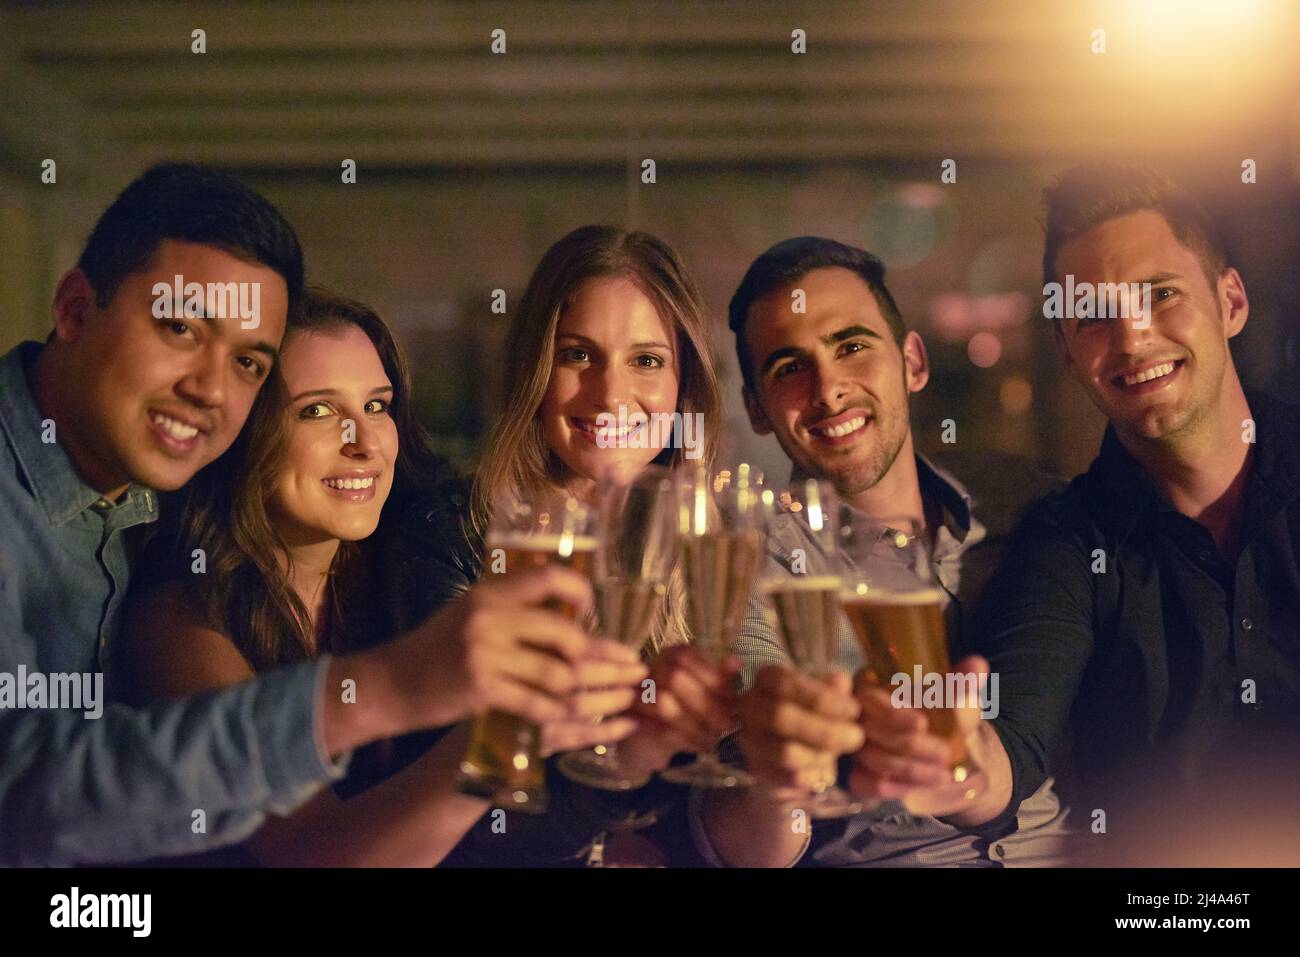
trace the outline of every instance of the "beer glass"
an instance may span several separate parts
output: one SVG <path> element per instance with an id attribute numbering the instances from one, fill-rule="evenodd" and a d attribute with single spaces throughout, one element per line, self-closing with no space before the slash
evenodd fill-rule
<path id="1" fill-rule="evenodd" d="M 527 499 L 509 498 L 495 507 L 486 539 L 485 573 L 507 574 L 558 563 L 590 576 L 596 544 L 593 510 L 566 493 L 549 491 Z M 539 726 L 511 714 L 491 709 L 476 721 L 468 751 L 460 766 L 456 788 L 463 793 L 492 800 L 498 805 L 540 814 L 547 804 Z M 551 599 L 543 606 L 575 618 L 577 610 Z"/>
<path id="2" fill-rule="evenodd" d="M 686 615 L 692 642 L 705 658 L 719 664 L 731 654 L 733 640 L 738 630 L 764 554 L 765 537 L 774 499 L 772 490 L 763 488 L 760 476 L 747 464 L 712 473 L 700 466 L 679 476 L 677 486 L 677 509 L 686 595 Z M 753 778 L 740 769 L 722 763 L 713 752 L 697 754 L 693 763 L 666 769 L 660 776 L 675 783 L 706 787 L 730 787 L 753 784 Z"/>
<path id="3" fill-rule="evenodd" d="M 602 482 L 593 577 L 600 632 L 607 638 L 639 650 L 646 642 L 664 604 L 669 578 L 678 559 L 678 544 L 673 481 L 669 470 L 650 465 L 630 483 Z M 620 791 L 644 786 L 649 777 L 631 775 L 619 763 L 616 743 L 562 755 L 557 767 L 570 779 L 597 789 Z"/>
<path id="4" fill-rule="evenodd" d="M 762 578 L 759 588 L 769 603 L 776 628 L 795 667 L 803 673 L 825 680 L 838 670 L 835 661 L 837 645 L 844 619 L 840 598 L 846 582 L 847 567 L 838 550 L 837 538 L 839 503 L 831 484 L 809 478 L 778 494 L 773 529 L 782 529 L 785 541 L 799 542 L 790 571 L 775 571 Z M 863 809 L 862 804 L 836 785 L 838 755 L 829 752 L 820 756 L 820 772 L 806 809 L 810 817 L 823 820 L 854 815 Z"/>
<path id="5" fill-rule="evenodd" d="M 966 781 L 978 768 L 967 750 L 956 719 L 956 707 L 978 693 L 976 681 L 952 674 L 943 615 L 944 593 L 935 583 L 930 550 L 924 527 L 914 522 L 899 523 L 900 527 L 885 527 L 846 509 L 840 530 L 841 545 L 859 572 L 842 592 L 842 605 L 867 660 L 867 666 L 883 688 L 892 688 L 908 705 L 924 708 L 929 732 L 948 741 L 949 765 L 955 782 Z"/>

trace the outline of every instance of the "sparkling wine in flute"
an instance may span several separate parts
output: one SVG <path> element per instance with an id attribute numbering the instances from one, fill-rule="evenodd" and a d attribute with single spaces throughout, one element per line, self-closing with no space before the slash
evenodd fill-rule
<path id="1" fill-rule="evenodd" d="M 873 588 L 862 594 L 848 590 L 843 597 L 843 609 L 867 657 L 868 666 L 883 688 L 892 688 L 895 674 L 905 674 L 912 681 L 918 665 L 923 675 L 936 675 L 945 680 L 950 668 L 942 609 L 942 593 L 932 588 L 901 592 Z M 970 762 L 950 701 L 944 706 L 925 710 L 931 732 L 949 741 L 949 765 L 960 780 L 966 777 Z"/>
<path id="2" fill-rule="evenodd" d="M 845 582 L 839 575 L 797 575 L 767 579 L 759 585 L 772 607 L 780 634 L 795 666 L 802 672 L 823 679 L 833 675 L 839 623 L 842 619 L 841 594 Z M 813 783 L 813 794 L 804 806 L 813 820 L 822 820 L 846 817 L 863 810 L 863 804 L 837 786 L 836 754 L 828 752 L 821 756 L 821 776 Z"/>
<path id="3" fill-rule="evenodd" d="M 683 562 L 687 595 L 687 612 L 693 640 L 702 653 L 715 659 L 721 659 L 730 652 L 732 641 L 741 623 L 747 601 L 762 559 L 763 545 L 761 533 L 753 530 L 737 531 L 721 531 L 687 536 L 683 544 Z"/>
<path id="4" fill-rule="evenodd" d="M 840 596 L 843 584 L 838 576 L 811 576 L 797 575 L 767 582 L 762 587 L 775 613 L 777 624 L 794 664 L 811 675 L 830 674 L 835 656 L 838 624 L 842 614 Z"/>
<path id="5" fill-rule="evenodd" d="M 540 812 L 545 809 L 544 768 L 541 752 L 540 730 L 538 726 L 511 714 L 490 710 L 476 722 L 468 751 L 460 766 L 459 790 L 519 809 Z M 489 556 L 500 550 L 504 557 L 506 574 L 559 563 L 590 577 L 596 538 L 589 536 L 550 534 L 520 534 L 491 537 L 487 542 Z M 576 619 L 576 609 L 557 601 L 548 601 L 545 607 Z"/>
<path id="6" fill-rule="evenodd" d="M 599 583 L 596 588 L 597 609 L 603 633 L 607 638 L 638 650 L 647 639 L 666 593 L 663 583 L 647 579 L 611 578 Z"/>

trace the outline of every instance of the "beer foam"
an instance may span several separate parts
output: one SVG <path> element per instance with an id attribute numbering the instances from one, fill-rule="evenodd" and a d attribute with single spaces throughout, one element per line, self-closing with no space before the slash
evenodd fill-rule
<path id="1" fill-rule="evenodd" d="M 866 591 L 859 593 L 854 586 L 848 586 L 843 593 L 843 600 L 864 603 L 899 605 L 921 605 L 942 603 L 945 593 L 936 588 L 926 587 L 905 591 L 898 591 L 886 588 L 868 586 Z"/>
<path id="2" fill-rule="evenodd" d="M 569 536 L 554 533 L 532 534 L 525 532 L 508 532 L 503 534 L 489 536 L 486 544 L 488 548 L 499 548 L 529 551 L 561 553 L 561 544 L 566 542 L 566 547 L 574 552 L 590 552 L 596 549 L 596 536 L 585 535 Z"/>
<path id="3" fill-rule="evenodd" d="M 782 578 L 773 578 L 767 579 L 760 583 L 760 589 L 766 593 L 784 591 L 815 591 L 838 590 L 843 587 L 843 581 L 840 577 L 833 575 L 789 575 Z"/>

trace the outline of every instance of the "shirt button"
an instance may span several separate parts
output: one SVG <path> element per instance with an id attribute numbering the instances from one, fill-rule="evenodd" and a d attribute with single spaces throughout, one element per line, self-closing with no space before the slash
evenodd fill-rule
<path id="1" fill-rule="evenodd" d="M 1211 561 L 1212 557 L 1211 553 L 1207 550 L 1202 550 L 1199 554 L 1200 561 L 1207 563 Z"/>
<path id="2" fill-rule="evenodd" d="M 1252 619 L 1248 617 L 1241 618 L 1240 624 L 1243 631 L 1250 631 L 1253 627 L 1253 623 Z"/>
<path id="3" fill-rule="evenodd" d="M 1001 858 L 1005 858 L 1006 854 L 1006 850 L 1004 846 L 999 844 L 1000 845 L 995 845 L 995 853 Z"/>

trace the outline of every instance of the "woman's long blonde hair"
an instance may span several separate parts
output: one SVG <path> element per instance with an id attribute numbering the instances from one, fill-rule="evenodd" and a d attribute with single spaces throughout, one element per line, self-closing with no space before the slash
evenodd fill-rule
<path id="1" fill-rule="evenodd" d="M 538 413 L 551 378 L 558 322 L 582 286 L 593 279 L 622 277 L 631 280 L 649 299 L 675 339 L 679 376 L 677 413 L 704 415 L 699 461 L 711 466 L 716 452 L 716 431 L 720 426 L 721 402 L 716 362 L 707 314 L 700 294 L 676 253 L 663 241 L 647 233 L 621 230 L 612 226 L 585 226 L 571 232 L 548 249 L 534 272 L 514 314 L 506 340 L 504 378 L 508 390 L 503 412 L 488 436 L 476 474 L 471 503 L 471 522 L 479 538 L 485 537 L 491 520 L 492 504 L 507 495 L 523 498 L 565 484 L 567 467 L 547 445 Z M 663 617 L 652 633 L 653 648 L 686 640 L 682 585 L 675 574 Z M 654 461 L 673 469 L 685 462 L 685 448 L 664 449 Z"/>

